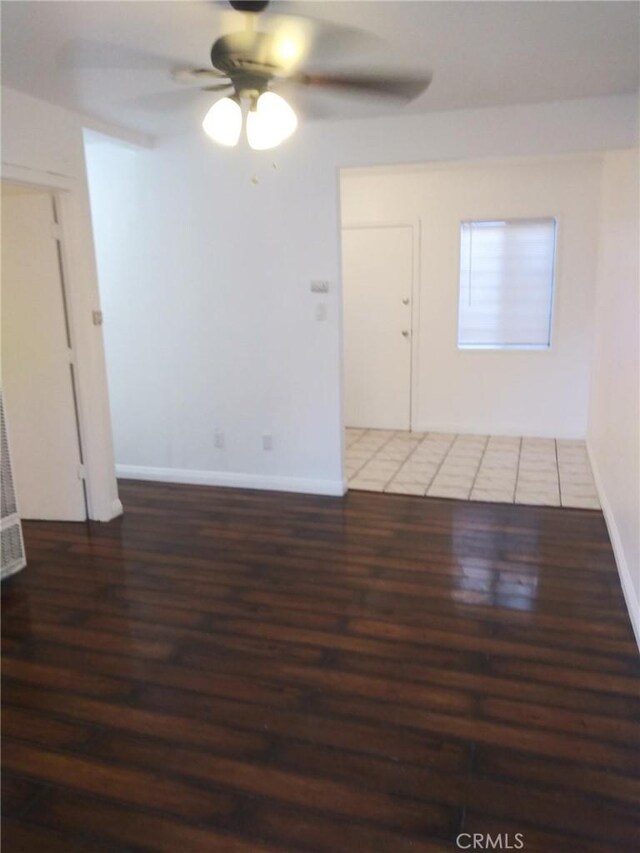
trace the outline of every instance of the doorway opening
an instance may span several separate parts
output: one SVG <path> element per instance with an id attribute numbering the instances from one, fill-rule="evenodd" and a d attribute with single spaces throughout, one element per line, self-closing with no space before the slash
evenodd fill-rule
<path id="1" fill-rule="evenodd" d="M 342 224 L 343 351 L 346 475 L 350 488 L 385 490 L 398 470 L 413 453 L 420 441 L 414 432 L 418 365 L 417 350 L 417 331 L 419 327 L 419 222 L 387 220 L 372 222 Z"/>
<path id="2" fill-rule="evenodd" d="M 591 333 L 588 318 L 594 258 L 585 253 L 585 235 L 597 233 L 598 162 L 591 158 L 552 158 L 430 163 L 340 170 L 344 317 L 345 472 L 350 489 L 432 497 L 598 509 L 599 503 L 584 441 L 589 407 Z"/>
<path id="3" fill-rule="evenodd" d="M 59 521 L 85 521 L 89 516 L 86 476 L 73 331 L 69 308 L 63 227 L 59 195 L 54 190 L 2 181 L 2 262 L 3 270 L 2 319 L 2 357 L 5 412 L 11 438 L 10 453 L 19 512 L 22 518 Z"/>

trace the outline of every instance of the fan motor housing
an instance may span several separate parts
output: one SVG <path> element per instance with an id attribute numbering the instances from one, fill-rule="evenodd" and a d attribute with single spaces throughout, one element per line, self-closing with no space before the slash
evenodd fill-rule
<path id="1" fill-rule="evenodd" d="M 272 41 L 268 34 L 255 32 L 244 31 L 221 36 L 211 47 L 211 61 L 214 67 L 233 79 L 242 75 L 253 76 L 267 83 L 278 71 L 277 66 L 270 62 L 270 55 L 272 51 Z"/>
<path id="2" fill-rule="evenodd" d="M 231 6 L 237 11 L 248 13 L 258 13 L 264 10 L 269 4 L 270 0 L 229 0 Z"/>

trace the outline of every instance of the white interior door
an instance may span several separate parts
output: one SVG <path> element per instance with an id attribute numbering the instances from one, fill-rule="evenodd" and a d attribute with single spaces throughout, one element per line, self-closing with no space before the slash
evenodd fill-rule
<path id="1" fill-rule="evenodd" d="M 409 226 L 377 226 L 373 227 L 345 227 L 342 231 L 342 270 L 344 301 L 344 344 L 346 425 L 352 427 L 409 430 L 411 422 L 411 387 L 413 248 L 413 228 Z"/>
<path id="2" fill-rule="evenodd" d="M 80 471 L 81 458 L 72 373 L 72 360 L 60 250 L 55 229 L 52 196 L 44 192 L 23 191 L 3 187 L 2 198 L 2 378 L 7 419 L 11 430 L 13 473 L 19 510 L 22 518 L 77 521 L 86 519 L 86 505 Z"/>

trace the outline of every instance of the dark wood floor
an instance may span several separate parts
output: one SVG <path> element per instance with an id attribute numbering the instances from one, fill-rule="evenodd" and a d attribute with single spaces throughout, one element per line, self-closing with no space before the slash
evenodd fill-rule
<path id="1" fill-rule="evenodd" d="M 28 568 L 3 586 L 4 853 L 56 851 L 325 851 L 329 853 L 416 853 L 454 849 L 458 833 L 503 833 L 514 845 L 522 832 L 526 851 L 550 853 L 611 853 L 639 848 L 640 758 L 640 666 L 602 516 L 597 512 L 470 503 L 353 492 L 341 499 L 127 482 L 120 484 L 127 515 L 111 524 L 26 523 Z"/>

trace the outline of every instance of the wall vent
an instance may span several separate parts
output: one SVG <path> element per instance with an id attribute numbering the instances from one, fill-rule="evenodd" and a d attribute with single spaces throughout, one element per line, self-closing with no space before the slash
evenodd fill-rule
<path id="1" fill-rule="evenodd" d="M 26 561 L 21 523 L 18 514 L 17 504 L 11 466 L 10 452 L 2 393 L 0 392 L 0 519 L 1 579 L 3 579 L 17 572 L 26 565 Z"/>

